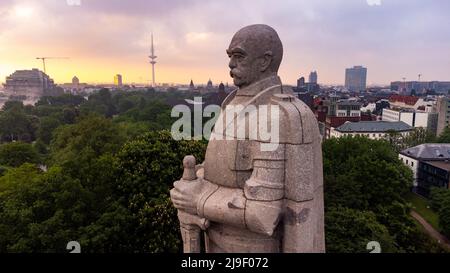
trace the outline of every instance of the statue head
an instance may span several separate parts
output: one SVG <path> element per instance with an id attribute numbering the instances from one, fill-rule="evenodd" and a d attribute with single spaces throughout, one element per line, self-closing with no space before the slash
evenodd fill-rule
<path id="1" fill-rule="evenodd" d="M 281 63 L 283 53 L 283 49 L 281 41 L 276 31 L 271 26 L 260 24 L 255 24 L 240 29 L 233 37 L 228 49 L 226 51 L 230 59 L 229 66 L 231 70 L 230 75 L 233 79 L 235 85 L 241 88 L 245 87 L 253 83 L 270 76 L 277 75 L 278 70 Z"/>

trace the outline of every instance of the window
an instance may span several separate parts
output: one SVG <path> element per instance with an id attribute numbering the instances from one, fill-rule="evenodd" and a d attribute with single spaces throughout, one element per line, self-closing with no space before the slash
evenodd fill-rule
<path id="1" fill-rule="evenodd" d="M 414 162 L 411 162 L 411 166 L 414 167 Z"/>
<path id="2" fill-rule="evenodd" d="M 406 160 L 406 164 L 409 164 L 408 160 Z"/>

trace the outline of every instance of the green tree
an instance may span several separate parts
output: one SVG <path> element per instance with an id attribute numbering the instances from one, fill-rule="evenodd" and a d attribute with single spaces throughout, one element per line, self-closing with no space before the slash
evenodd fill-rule
<path id="1" fill-rule="evenodd" d="M 4 165 L 12 167 L 17 167 L 25 163 L 31 163 L 36 164 L 40 162 L 40 158 L 37 152 L 31 144 L 20 142 L 14 142 L 0 145 L 0 165 Z"/>
<path id="2" fill-rule="evenodd" d="M 325 225 L 326 237 L 327 253 L 367 253 L 370 251 L 366 249 L 368 243 L 372 241 L 376 241 L 380 243 L 382 253 L 396 252 L 395 243 L 385 226 L 379 223 L 378 222 L 374 213 L 369 211 L 361 211 L 349 208 L 340 207 L 330 208 L 325 215 L 326 227 Z"/>
<path id="3" fill-rule="evenodd" d="M 450 237 L 450 191 L 446 188 L 441 188 L 433 187 L 430 194 L 431 204 L 432 209 L 438 212 L 439 220 L 439 225 L 442 231 L 445 235 Z"/>
<path id="4" fill-rule="evenodd" d="M 108 89 L 104 88 L 93 94 L 89 96 L 88 101 L 84 103 L 80 106 L 81 111 L 86 114 L 95 113 L 106 117 L 110 117 L 114 116 L 117 112 L 116 107 L 113 102 L 111 93 Z"/>
<path id="5" fill-rule="evenodd" d="M 0 180 L 0 252 L 65 252 L 66 243 L 79 237 L 78 228 L 92 221 L 96 211 L 96 204 L 90 193 L 77 181 L 64 174 L 61 168 L 55 167 L 44 173 L 32 165 L 25 164 L 18 168 L 8 171 Z"/>
<path id="6" fill-rule="evenodd" d="M 450 143 L 450 127 L 446 126 L 448 127 L 445 127 L 444 131 L 441 133 L 437 139 L 437 143 Z"/>
<path id="7" fill-rule="evenodd" d="M 180 179 L 183 171 L 182 162 L 185 155 L 193 154 L 199 163 L 203 161 L 207 143 L 199 141 L 174 141 L 169 131 L 160 131 L 148 133 L 124 145 L 122 149 L 118 154 L 118 173 L 116 181 L 117 197 L 133 216 L 134 220 L 133 237 L 136 250 L 142 252 L 156 252 L 167 251 L 174 252 L 180 250 L 180 235 L 176 211 L 169 199 L 168 194 L 173 182 Z"/>
<path id="8" fill-rule="evenodd" d="M 403 137 L 402 142 L 404 148 L 414 147 L 415 146 L 426 143 L 431 143 L 435 142 L 436 138 L 434 133 L 431 132 L 431 131 L 421 127 L 417 128 L 415 128 L 411 133 Z"/>
<path id="9" fill-rule="evenodd" d="M 380 225 L 384 226 L 394 241 L 393 251 L 404 252 L 416 252 L 439 251 L 439 248 L 434 247 L 428 238 L 423 236 L 409 215 L 409 208 L 404 198 L 405 194 L 409 191 L 412 185 L 412 173 L 398 158 L 397 154 L 388 141 L 371 140 L 364 137 L 342 137 L 344 138 L 326 140 L 323 144 L 324 165 L 325 201 L 325 217 L 336 208 L 347 208 L 364 213 L 371 212 L 376 217 L 370 219 L 366 217 L 359 218 L 362 222 L 365 218 L 368 222 L 367 225 L 372 225 L 376 222 Z M 337 238 L 335 236 L 345 236 L 340 232 L 332 235 L 333 240 L 327 241 L 327 249 L 340 249 L 339 245 L 334 245 L 335 242 L 344 242 L 347 237 Z M 346 242 L 350 245 L 356 245 L 362 243 L 359 241 Z M 334 232 L 333 228 L 327 235 Z"/>
<path id="10" fill-rule="evenodd" d="M 47 96 L 41 97 L 39 101 L 36 104 L 36 106 L 46 105 L 55 106 L 73 106 L 73 107 L 81 105 L 85 101 L 84 97 L 83 97 L 79 95 L 68 94 L 64 94 L 60 96 Z"/>
<path id="11" fill-rule="evenodd" d="M 50 116 L 51 117 L 41 117 L 39 127 L 37 131 L 37 135 L 38 139 L 42 140 L 45 144 L 50 144 L 50 143 L 52 139 L 52 135 L 55 129 L 62 125 L 60 121 L 59 120 L 55 118 Z"/>
<path id="12" fill-rule="evenodd" d="M 8 100 L 10 101 L 6 101 L 1 110 L 6 112 L 14 109 L 23 110 L 24 108 L 23 102 L 22 101 Z"/>
<path id="13" fill-rule="evenodd" d="M 23 107 L 17 106 L 19 105 L 15 103 L 6 107 L 7 110 L 0 113 L 0 140 L 9 142 L 16 141 L 21 141 L 30 142 L 35 139 L 35 135 L 39 121 L 36 117 L 26 114 Z"/>
<path id="14" fill-rule="evenodd" d="M 442 203 L 441 208 L 439 211 L 439 224 L 441 228 L 443 233 L 448 237 L 450 237 L 450 198 L 448 198 Z"/>
<path id="15" fill-rule="evenodd" d="M 412 173 L 398 158 L 397 154 L 393 151 L 387 142 L 374 140 L 363 137 L 345 137 L 326 140 L 323 145 L 324 161 L 325 197 L 326 202 L 330 207 L 342 206 L 356 208 L 362 210 L 376 209 L 379 205 L 390 204 L 396 201 L 404 203 L 403 197 L 409 190 L 412 185 Z"/>
<path id="16" fill-rule="evenodd" d="M 442 204 L 446 201 L 444 200 L 450 199 L 450 192 L 447 188 L 432 187 L 430 191 L 430 203 L 433 210 L 437 212 L 442 208 Z"/>
<path id="17" fill-rule="evenodd" d="M 59 127 L 55 132 L 55 136 L 51 144 L 51 159 L 53 164 L 63 165 L 66 163 L 78 163 L 82 164 L 83 160 L 87 160 L 87 157 L 96 158 L 106 153 L 113 153 L 119 150 L 121 146 L 125 141 L 126 137 L 110 120 L 100 116 L 94 115 L 89 115 L 80 120 L 79 122 L 73 125 L 67 125 Z"/>
<path id="18" fill-rule="evenodd" d="M 180 178 L 183 171 L 182 161 L 185 156 L 190 154 L 194 155 L 199 163 L 203 162 L 206 147 L 206 143 L 201 141 L 177 141 L 173 139 L 169 131 L 159 131 L 148 133 L 136 139 L 125 144 L 118 154 L 121 187 L 122 191 L 120 196 L 129 196 L 129 199 L 133 198 L 137 198 L 138 194 L 147 197 L 157 197 L 163 194 L 167 194 L 170 187 L 172 187 L 172 183 Z"/>

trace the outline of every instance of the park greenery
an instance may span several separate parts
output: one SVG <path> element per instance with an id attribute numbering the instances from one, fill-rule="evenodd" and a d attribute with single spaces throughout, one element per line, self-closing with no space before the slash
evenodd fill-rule
<path id="1" fill-rule="evenodd" d="M 168 192 L 174 182 L 181 177 L 183 156 L 193 153 L 200 163 L 204 157 L 207 141 L 174 141 L 169 131 L 173 120 L 170 116 L 171 106 L 193 96 L 177 92 L 158 93 L 153 90 L 126 92 L 112 92 L 103 88 L 86 98 L 68 94 L 57 97 L 43 97 L 35 106 L 25 106 L 20 102 L 6 102 L 0 113 L 0 252 L 67 252 L 66 246 L 69 241 L 79 241 L 84 253 L 126 252 L 130 253 L 181 252 L 181 240 L 176 212 L 170 201 Z M 439 252 L 444 251 L 416 226 L 409 214 L 410 207 L 405 198 L 412 184 L 412 172 L 398 160 L 397 154 L 390 142 L 372 140 L 362 137 L 325 140 L 323 144 L 324 161 L 326 242 L 327 252 L 368 252 L 365 247 L 369 241 L 379 241 L 383 252 Z M 450 200 L 442 193 L 432 194 L 436 211 L 442 212 L 442 225 L 449 226 Z"/>
<path id="2" fill-rule="evenodd" d="M 440 228 L 446 237 L 450 237 L 450 192 L 448 189 L 440 188 L 431 188 L 431 208 L 438 213 L 439 219 L 439 224 Z"/>

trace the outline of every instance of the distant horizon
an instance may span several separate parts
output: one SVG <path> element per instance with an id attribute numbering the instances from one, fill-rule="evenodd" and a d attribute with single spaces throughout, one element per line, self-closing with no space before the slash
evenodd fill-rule
<path id="1" fill-rule="evenodd" d="M 318 71 L 319 82 L 328 85 L 343 85 L 346 69 L 360 64 L 368 68 L 368 85 L 397 81 L 405 77 L 409 80 L 414 80 L 421 74 L 421 80 L 447 78 L 450 70 L 450 56 L 447 52 L 450 41 L 450 18 L 446 13 L 450 8 L 450 1 L 384 0 L 375 6 L 366 0 L 288 0 L 278 3 L 267 0 L 240 1 L 230 5 L 228 1 L 211 1 L 189 0 L 180 1 L 114 0 L 100 0 L 82 1 L 80 6 L 71 6 L 65 1 L 42 0 L 38 2 L 29 0 L 1 0 L 0 5 L 0 82 L 16 70 L 26 67 L 37 67 L 42 71 L 42 61 L 35 58 L 45 56 L 70 58 L 47 60 L 47 73 L 58 83 L 68 83 L 75 74 L 84 82 L 91 83 L 112 81 L 113 75 L 120 73 L 130 82 L 147 83 L 151 80 L 150 49 L 150 32 L 154 34 L 156 65 L 156 82 L 189 82 L 191 78 L 196 82 L 206 82 L 210 78 L 217 82 L 231 82 L 228 66 L 228 57 L 225 52 L 234 33 L 244 26 L 256 23 L 268 24 L 276 29 L 284 45 L 284 56 L 279 75 L 286 84 L 294 84 L 301 75 L 307 79 L 310 71 Z"/>
<path id="2" fill-rule="evenodd" d="M 72 83 L 71 79 L 75 76 L 79 79 L 81 84 L 96 85 L 114 85 L 114 80 L 109 81 L 84 81 L 77 75 L 70 76 L 70 81 L 66 82 L 56 81 L 48 72 L 47 74 L 50 78 L 54 80 L 55 84 L 59 85 Z M 123 85 L 137 84 L 142 85 L 151 85 L 150 80 L 148 80 L 145 82 L 132 82 L 126 81 L 124 74 L 117 73 L 111 76 L 113 80 L 114 75 L 118 74 L 122 75 Z M 397 79 L 399 80 L 394 80 L 388 83 L 373 83 L 367 84 L 367 87 L 378 87 L 389 86 L 393 82 L 403 82 L 403 79 Z M 191 80 L 189 79 L 186 83 L 174 82 L 158 82 L 155 84 L 160 85 L 168 84 L 171 85 L 189 85 Z M 334 86 L 345 86 L 345 83 L 325 83 L 319 81 L 318 83 L 319 85 Z M 231 86 L 235 86 L 231 83 L 233 78 L 230 78 L 230 82 L 218 81 L 214 81 L 212 78 L 213 85 L 218 85 L 222 82 L 224 84 L 228 84 Z M 37 69 L 43 73 L 43 70 L 36 67 L 27 69 L 25 68 L 15 70 L 6 76 L 7 77 L 14 73 L 15 71 L 20 70 L 28 70 Z M 425 80 L 421 79 L 420 82 L 450 82 L 450 80 Z M 210 78 L 209 78 L 203 83 L 196 83 L 194 80 L 194 85 L 206 86 L 206 84 Z M 286 85 L 295 86 L 298 84 L 296 83 L 291 83 L 287 82 Z M 406 79 L 406 82 L 418 82 L 418 79 L 414 80 L 410 80 Z M 318 75 L 320 80 L 320 72 L 316 70 Z M 4 85 L 5 81 L 0 81 L 0 84 Z M 283 79 L 281 75 L 279 75 L 282 81 L 283 83 Z M 304 76 L 306 81 L 308 77 Z"/>

